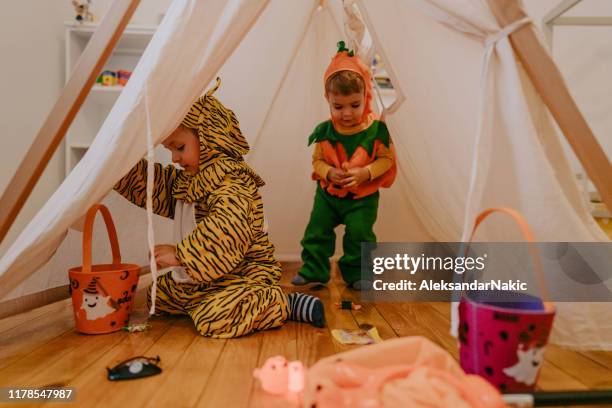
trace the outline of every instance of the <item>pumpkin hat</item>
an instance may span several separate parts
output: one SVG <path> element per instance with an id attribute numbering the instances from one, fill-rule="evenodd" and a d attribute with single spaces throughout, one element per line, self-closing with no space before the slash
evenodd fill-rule
<path id="1" fill-rule="evenodd" d="M 354 52 L 347 49 L 344 41 L 339 41 L 337 45 L 338 49 L 324 74 L 324 85 L 326 85 L 328 80 L 335 74 L 341 71 L 351 71 L 356 73 L 361 77 L 364 84 L 364 101 L 365 105 L 363 114 L 361 118 L 361 123 L 368 126 L 372 119 L 371 99 L 372 101 L 372 77 L 369 68 L 363 62 Z M 339 130 L 340 125 L 334 121 L 334 127 Z M 325 97 L 328 99 L 327 91 L 324 87 Z"/>

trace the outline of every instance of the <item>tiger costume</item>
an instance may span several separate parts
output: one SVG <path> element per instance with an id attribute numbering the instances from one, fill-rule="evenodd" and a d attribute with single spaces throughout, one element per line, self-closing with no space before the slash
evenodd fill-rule
<path id="1" fill-rule="evenodd" d="M 220 103 L 213 95 L 219 84 L 197 100 L 181 123 L 198 135 L 200 149 L 199 171 L 194 175 L 170 165 L 164 166 L 156 162 L 153 195 L 153 211 L 159 215 L 177 220 L 186 207 L 191 206 L 195 217 L 195 228 L 176 244 L 176 257 L 184 267 L 184 274 L 179 270 L 161 276 L 157 278 L 156 308 L 167 314 L 188 314 L 192 319 L 196 328 L 202 335 L 218 338 L 232 338 L 260 330 L 281 326 L 291 315 L 287 297 L 280 288 L 281 266 L 274 256 L 274 248 L 264 228 L 262 199 L 258 190 L 265 182 L 242 160 L 250 147 L 241 132 L 235 114 Z M 143 159 L 115 185 L 114 189 L 125 198 L 142 208 L 146 207 L 147 162 Z"/>

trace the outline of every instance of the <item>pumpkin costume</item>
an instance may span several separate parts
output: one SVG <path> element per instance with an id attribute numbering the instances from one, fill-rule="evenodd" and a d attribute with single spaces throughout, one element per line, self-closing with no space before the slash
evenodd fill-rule
<path id="1" fill-rule="evenodd" d="M 369 70 L 358 57 L 344 47 L 344 43 L 340 41 L 338 51 L 324 74 L 325 83 L 337 72 L 349 70 L 355 72 L 362 78 L 364 85 L 364 110 L 359 125 L 349 128 L 344 127 L 332 118 L 318 125 L 309 138 L 309 145 L 315 144 L 313 156 L 313 171 L 312 178 L 318 182 L 310 219 L 301 242 L 303 265 L 298 274 L 307 281 L 328 282 L 330 277 L 330 266 L 329 259 L 334 253 L 336 240 L 334 228 L 342 223 L 346 226 L 343 242 L 344 253 L 338 262 L 345 283 L 351 285 L 361 279 L 361 242 L 375 242 L 376 238 L 373 228 L 377 215 L 380 187 L 391 187 L 397 171 L 394 151 L 386 124 L 374 117 L 371 108 L 372 88 Z M 331 168 L 340 169 L 362 167 L 368 169 L 371 178 L 357 186 L 348 188 L 331 183 L 326 176 Z"/>
<path id="2" fill-rule="evenodd" d="M 264 228 L 262 199 L 257 189 L 265 183 L 242 159 L 250 147 L 241 132 L 235 114 L 220 103 L 213 95 L 219 84 L 195 102 L 181 124 L 198 134 L 200 152 L 198 173 L 194 175 L 170 165 L 155 164 L 155 178 L 153 194 L 153 210 L 156 214 L 174 219 L 195 228 L 183 228 L 177 244 L 175 256 L 183 266 L 157 278 L 156 309 L 169 314 L 187 314 L 192 318 L 196 328 L 202 335 L 219 338 L 237 337 L 255 331 L 281 326 L 290 315 L 287 297 L 280 288 L 281 266 L 274 256 L 274 249 Z M 146 204 L 147 162 L 143 159 L 115 185 L 115 190 L 133 203 L 144 208 Z"/>

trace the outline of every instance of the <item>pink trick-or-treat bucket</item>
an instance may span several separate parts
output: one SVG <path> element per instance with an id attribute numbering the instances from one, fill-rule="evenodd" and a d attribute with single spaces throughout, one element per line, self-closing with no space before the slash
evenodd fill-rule
<path id="1" fill-rule="evenodd" d="M 466 373 L 479 374 L 502 392 L 522 392 L 534 390 L 543 360 L 543 355 L 553 323 L 555 309 L 552 304 L 530 295 L 514 292 L 503 293 L 504 297 L 512 301 L 488 298 L 481 293 L 473 292 L 463 294 L 459 307 L 460 364 Z M 534 242 L 533 236 L 524 218 L 516 211 L 506 208 L 492 208 L 484 211 L 477 217 L 470 240 L 472 240 L 479 224 L 493 212 L 503 212 L 513 217 L 520 227 L 522 234 L 528 242 Z M 545 298 L 546 291 L 540 259 L 535 246 L 530 246 L 530 250 L 539 282 L 540 289 Z"/>
<path id="2" fill-rule="evenodd" d="M 70 288 L 74 312 L 76 330 L 82 333 L 91 334 L 110 333 L 119 330 L 128 323 L 139 276 L 139 266 L 134 264 L 127 264 L 121 263 L 121 257 L 115 228 L 108 209 L 99 203 L 89 209 L 86 215 L 83 237 L 83 266 L 69 268 Z M 94 220 L 98 209 L 102 213 L 108 233 L 111 245 L 113 259 L 112 264 L 91 265 L 92 259 L 92 237 Z"/>

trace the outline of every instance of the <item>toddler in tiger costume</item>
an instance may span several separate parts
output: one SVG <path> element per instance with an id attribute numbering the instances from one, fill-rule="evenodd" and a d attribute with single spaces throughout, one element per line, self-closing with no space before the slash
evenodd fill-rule
<path id="1" fill-rule="evenodd" d="M 257 189 L 265 183 L 242 159 L 250 148 L 242 134 L 235 114 L 220 103 L 213 95 L 218 84 L 195 102 L 179 127 L 161 143 L 172 152 L 172 161 L 183 168 L 156 163 L 153 194 L 153 210 L 156 214 L 174 219 L 174 233 L 176 245 L 156 245 L 155 256 L 158 265 L 172 267 L 171 272 L 158 277 L 155 304 L 156 310 L 170 314 L 185 314 L 191 317 L 197 330 L 203 335 L 218 338 L 238 337 L 252 332 L 281 326 L 287 319 L 311 322 L 321 328 L 324 324 L 324 309 L 321 301 L 315 297 L 299 293 L 284 294 L 280 287 L 281 266 L 274 256 L 274 249 L 264 228 L 262 199 Z M 146 204 L 147 161 L 143 159 L 114 186 L 115 190 L 131 202 L 144 208 Z"/>

